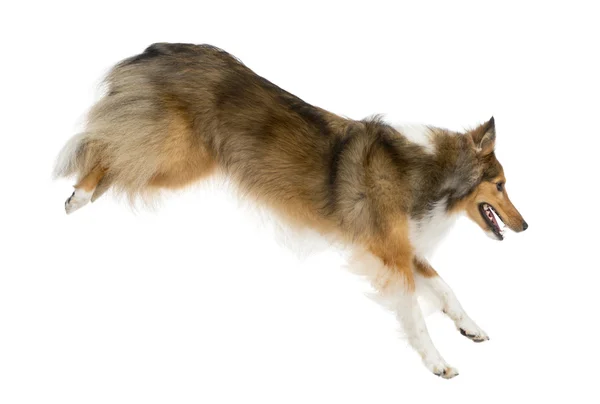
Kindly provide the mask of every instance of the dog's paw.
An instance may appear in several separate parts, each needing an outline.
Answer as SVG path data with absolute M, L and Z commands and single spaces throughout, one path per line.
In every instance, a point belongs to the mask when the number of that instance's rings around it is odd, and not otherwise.
M 479 327 L 471 320 L 467 320 L 469 321 L 464 321 L 456 325 L 461 334 L 466 337 L 477 343 L 482 342 L 489 340 L 489 336 Z
M 458 370 L 449 365 L 440 357 L 436 358 L 424 358 L 423 363 L 427 369 L 428 369 L 435 375 L 441 377 L 445 379 L 451 379 L 455 376 L 458 376 Z
M 458 371 L 454 368 L 448 366 L 444 368 L 433 372 L 436 375 L 445 379 L 450 379 L 454 377 L 459 375 Z
M 432 361 L 424 360 L 425 366 L 434 374 L 445 379 L 450 379 L 460 374 L 456 369 L 450 366 L 442 360 Z
M 90 200 L 92 196 L 92 192 L 88 192 L 80 189 L 76 189 L 73 193 L 65 202 L 65 210 L 68 215 L 73 212 L 87 204 Z

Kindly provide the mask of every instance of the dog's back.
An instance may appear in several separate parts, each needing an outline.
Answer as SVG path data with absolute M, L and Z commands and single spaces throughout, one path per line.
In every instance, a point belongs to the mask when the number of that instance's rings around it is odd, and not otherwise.
M 257 75 L 228 53 L 209 45 L 153 44 L 143 53 L 125 60 L 115 66 L 106 79 L 108 93 L 90 110 L 85 132 L 73 138 L 65 148 L 55 170 L 58 176 L 76 175 L 79 181 L 74 194 L 67 203 L 67 211 L 71 212 L 110 188 L 134 198 L 161 188 L 178 188 L 189 184 L 220 169 L 230 176 L 243 192 L 270 202 L 295 215 L 310 216 L 327 204 L 332 155 L 343 139 L 348 121 L 308 104 Z

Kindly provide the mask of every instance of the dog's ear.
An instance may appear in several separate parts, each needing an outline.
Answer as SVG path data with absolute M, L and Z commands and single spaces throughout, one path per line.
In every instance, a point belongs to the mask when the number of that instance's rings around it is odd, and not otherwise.
M 496 134 L 494 117 L 491 117 L 488 121 L 478 127 L 470 132 L 469 133 L 472 138 L 478 155 L 483 156 L 488 155 L 494 151 L 495 145 Z

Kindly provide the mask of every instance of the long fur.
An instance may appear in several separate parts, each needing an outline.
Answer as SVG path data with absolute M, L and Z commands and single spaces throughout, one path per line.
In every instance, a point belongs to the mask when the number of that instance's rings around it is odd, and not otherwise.
M 418 283 L 434 293 L 462 333 L 479 342 L 488 336 L 470 320 L 452 293 L 426 261 L 426 255 L 437 244 L 459 213 L 465 213 L 494 238 L 503 239 L 489 206 L 516 232 L 528 228 L 503 188 L 504 172 L 494 153 L 495 125 L 493 118 L 470 131 L 459 133 L 436 127 L 416 126 L 392 127 L 378 117 L 361 120 L 346 119 L 309 104 L 258 75 L 228 53 L 209 45 L 153 44 L 141 54 L 122 61 L 106 77 L 107 94 L 90 109 L 85 130 L 68 141 L 59 155 L 54 173 L 58 177 L 77 176 L 75 191 L 65 204 L 68 214 L 111 190 L 134 201 L 155 196 L 160 190 L 181 188 L 217 174 L 229 179 L 241 195 L 274 213 L 295 229 L 302 228 L 354 248 L 353 270 L 367 277 L 375 288 L 383 304 L 395 311 L 410 341 L 433 373 L 450 378 L 457 374 L 436 351 L 428 335 L 414 292 Z

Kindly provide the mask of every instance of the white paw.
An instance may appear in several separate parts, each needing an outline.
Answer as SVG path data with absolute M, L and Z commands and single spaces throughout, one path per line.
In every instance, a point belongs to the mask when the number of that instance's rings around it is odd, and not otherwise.
M 466 318 L 456 323 L 456 325 L 461 334 L 465 336 L 475 342 L 483 342 L 489 340 L 489 336 L 474 322 L 470 318 Z
M 450 366 L 444 361 L 441 359 L 435 361 L 431 361 L 424 358 L 424 363 L 427 368 L 434 374 L 445 379 L 450 379 L 460 374 L 456 369 Z
M 73 212 L 87 204 L 91 199 L 93 192 L 88 192 L 81 189 L 76 189 L 73 193 L 65 202 L 65 210 L 68 215 Z

